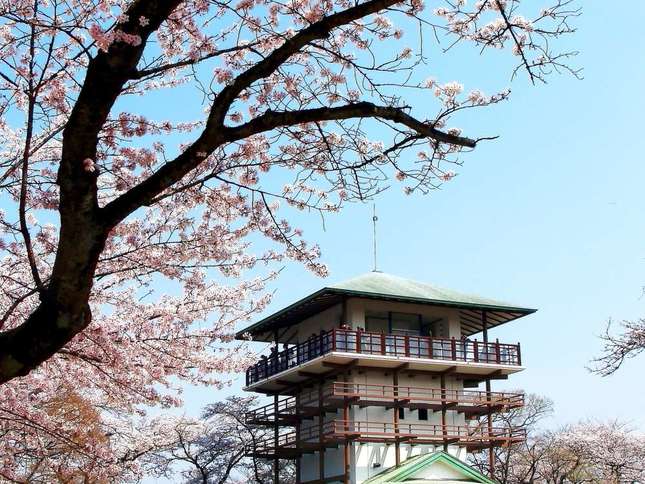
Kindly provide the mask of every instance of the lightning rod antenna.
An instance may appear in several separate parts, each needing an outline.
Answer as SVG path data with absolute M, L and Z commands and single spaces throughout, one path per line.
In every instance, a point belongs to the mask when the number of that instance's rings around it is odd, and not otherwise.
M 377 272 L 377 227 L 376 227 L 378 219 L 376 213 L 375 202 L 373 205 L 373 215 L 372 219 L 373 225 L 373 272 Z

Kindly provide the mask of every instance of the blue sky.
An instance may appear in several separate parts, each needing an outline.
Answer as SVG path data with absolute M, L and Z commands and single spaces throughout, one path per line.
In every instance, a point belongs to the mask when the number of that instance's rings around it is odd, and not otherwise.
M 536 314 L 495 329 L 491 336 L 507 342 L 521 341 L 526 371 L 495 387 L 519 388 L 553 398 L 556 410 L 551 426 L 591 418 L 621 418 L 645 429 L 645 392 L 641 384 L 645 356 L 627 362 L 617 374 L 606 379 L 591 374 L 584 368 L 601 347 L 597 338 L 610 316 L 618 321 L 645 315 L 645 297 L 640 297 L 645 281 L 645 212 L 642 114 L 645 110 L 642 18 L 645 14 L 645 2 L 624 3 L 629 15 L 621 15 L 620 28 L 613 27 L 618 6 L 616 2 L 585 2 L 583 16 L 576 21 L 578 32 L 566 42 L 581 51 L 574 63 L 584 68 L 584 81 L 567 76 L 551 76 L 547 85 L 531 86 L 523 76 L 509 83 L 508 66 L 499 56 L 440 57 L 428 72 L 444 81 L 459 79 L 470 89 L 483 86 L 487 91 L 508 86 L 513 90 L 510 102 L 460 119 L 459 125 L 470 136 L 498 134 L 500 139 L 482 145 L 466 156 L 456 178 L 428 196 L 405 196 L 397 185 L 376 200 L 379 219 L 379 269 L 397 275 L 539 308 Z M 325 285 L 371 270 L 371 204 L 356 204 L 326 219 L 325 231 L 316 216 L 304 220 L 305 237 L 320 243 L 332 275 L 325 281 L 296 266 L 288 266 L 275 285 L 273 311 Z M 188 390 L 186 411 L 192 412 L 217 397 L 210 390 Z M 411 98 L 414 111 L 423 111 Z

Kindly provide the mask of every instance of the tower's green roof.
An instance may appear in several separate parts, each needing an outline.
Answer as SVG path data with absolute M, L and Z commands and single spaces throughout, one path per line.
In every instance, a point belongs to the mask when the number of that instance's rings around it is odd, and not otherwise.
M 425 283 L 415 281 L 380 272 L 370 272 L 345 281 L 325 287 L 287 307 L 238 332 L 236 337 L 241 338 L 248 333 L 258 340 L 272 340 L 270 332 L 276 329 L 290 326 L 341 302 L 346 298 L 355 297 L 459 308 L 464 335 L 469 335 L 481 331 L 481 313 L 486 310 L 488 317 L 488 326 L 493 327 L 531 313 L 535 310 L 475 295 L 467 294 Z
M 446 464 L 465 476 L 472 482 L 476 482 L 486 484 L 495 484 L 495 482 L 453 456 L 443 451 L 438 451 L 433 453 L 416 456 L 408 459 L 398 466 L 383 472 L 365 481 L 364 484 L 384 484 L 404 482 L 425 468 L 439 462 Z M 430 480 L 426 481 L 421 480 L 413 482 L 424 482 L 433 483 Z
M 373 296 L 402 298 L 419 302 L 434 302 L 461 306 L 466 305 L 480 307 L 505 308 L 518 308 L 511 304 L 475 295 L 467 294 L 429 284 L 408 279 L 380 272 L 370 272 L 328 287 L 334 289 Z

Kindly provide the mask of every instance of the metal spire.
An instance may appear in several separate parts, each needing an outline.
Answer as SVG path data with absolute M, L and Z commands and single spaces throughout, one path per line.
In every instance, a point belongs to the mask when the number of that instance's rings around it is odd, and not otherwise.
M 376 213 L 375 202 L 373 205 L 373 215 L 372 219 L 373 225 L 373 272 L 378 272 L 377 267 L 377 231 L 376 227 L 378 219 Z

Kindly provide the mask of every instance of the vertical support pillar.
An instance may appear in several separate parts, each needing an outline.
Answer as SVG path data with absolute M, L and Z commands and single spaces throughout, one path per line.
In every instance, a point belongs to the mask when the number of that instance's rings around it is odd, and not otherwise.
M 274 443 L 275 455 L 273 464 L 274 484 L 279 484 L 279 459 L 278 455 L 279 433 L 278 417 L 279 401 L 279 396 L 276 392 L 274 396 Z M 278 345 L 279 333 L 277 327 L 274 330 L 274 337 L 275 351 L 273 352 L 275 356 L 275 360 L 273 363 L 275 369 L 279 363 L 278 352 L 279 348 Z
M 487 407 L 487 423 L 488 437 L 490 441 L 489 452 L 489 469 L 490 477 L 493 478 L 495 473 L 495 464 L 494 447 L 491 439 L 492 433 L 492 418 L 491 395 L 491 383 L 490 378 L 486 378 L 486 383 Z
M 325 458 L 324 435 L 323 437 L 324 429 L 324 417 L 325 415 L 323 405 L 323 388 L 324 380 L 321 379 L 319 382 L 318 395 L 318 402 L 319 410 L 318 421 L 319 443 L 319 480 L 324 483 L 325 475 Z
M 279 461 L 278 452 L 279 436 L 278 415 L 278 411 L 279 395 L 275 393 L 274 398 L 274 442 L 275 456 L 273 465 L 274 483 L 277 484 L 279 483 Z
M 487 415 L 487 428 L 489 441 L 491 439 L 492 429 L 492 418 L 491 395 L 491 383 L 490 378 L 486 378 L 486 383 Z M 487 312 L 482 310 L 482 320 L 483 338 L 486 358 L 486 362 L 490 362 L 490 352 L 488 336 L 488 327 Z M 494 448 L 491 440 L 490 442 L 489 451 L 489 473 L 491 478 L 494 478 L 495 468 L 495 463 Z
M 448 453 L 447 432 L 447 404 L 446 400 L 447 396 L 446 387 L 446 379 L 445 374 L 442 373 L 440 376 L 441 396 L 442 401 L 441 416 L 441 420 L 443 443 L 443 450 Z
M 348 396 L 344 396 L 344 400 L 343 415 L 345 435 L 343 451 L 343 456 L 344 464 L 343 468 L 344 474 L 344 484 L 349 484 L 350 474 L 350 442 L 348 438 L 349 426 L 349 408 L 350 400 Z M 344 377 L 345 388 L 347 388 L 348 378 L 348 372 L 345 372 Z
M 395 369 L 393 372 L 393 389 L 394 397 L 393 416 L 393 420 L 395 435 L 395 462 L 396 466 L 400 466 L 400 453 L 399 430 L 399 398 L 398 400 L 399 392 L 399 370 Z
M 297 419 L 296 422 L 296 448 L 300 447 L 301 443 L 301 421 L 299 417 L 300 415 L 300 409 L 301 395 L 302 389 L 300 388 L 297 392 L 295 397 L 296 401 L 296 405 L 295 414 Z M 301 484 L 302 480 L 301 471 L 302 455 L 298 455 L 296 462 L 296 484 Z

